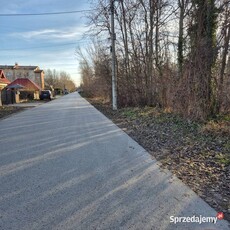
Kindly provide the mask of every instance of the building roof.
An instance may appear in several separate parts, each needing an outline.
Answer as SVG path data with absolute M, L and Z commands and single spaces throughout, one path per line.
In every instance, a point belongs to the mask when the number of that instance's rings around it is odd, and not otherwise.
M 2 69 L 0 69 L 0 84 L 6 84 L 6 85 L 10 83 L 10 81 L 6 78 L 4 73 Z
M 29 79 L 27 78 L 19 78 L 17 79 L 12 82 L 7 86 L 8 88 L 12 86 L 10 85 L 14 85 L 18 84 L 24 87 L 24 90 L 38 91 L 42 89 L 35 83 Z
M 9 85 L 5 88 L 12 89 L 21 89 L 25 87 L 19 84 L 11 84 Z
M 14 64 L 16 65 L 0 65 L 0 69 L 13 69 L 11 70 L 15 69 L 19 69 L 28 70 L 38 71 L 40 70 L 38 66 L 21 66 L 16 63 Z
M 45 71 L 38 69 L 33 71 L 36 73 L 41 73 Z

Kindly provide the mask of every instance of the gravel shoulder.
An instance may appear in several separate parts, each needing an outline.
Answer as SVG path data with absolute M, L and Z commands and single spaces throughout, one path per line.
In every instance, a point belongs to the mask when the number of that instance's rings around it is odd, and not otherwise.
M 13 114 L 23 111 L 27 109 L 36 107 L 48 102 L 50 101 L 45 101 L 35 100 L 33 101 L 29 101 L 22 103 L 6 105 L 0 106 L 0 119 L 2 119 L 12 115 Z
M 0 109 L 0 119 L 1 119 L 11 116 L 11 115 L 25 110 L 26 109 L 25 107 L 9 106 L 1 106 Z
M 205 123 L 201 123 L 187 120 L 169 112 L 150 107 L 138 108 L 126 108 L 120 109 L 116 112 L 112 110 L 108 104 L 99 99 L 86 99 L 109 118 L 142 146 L 162 164 L 162 167 L 168 169 L 186 184 L 211 206 L 218 212 L 224 212 L 225 219 L 230 221 L 230 115 L 220 117 L 215 120 L 210 120 Z

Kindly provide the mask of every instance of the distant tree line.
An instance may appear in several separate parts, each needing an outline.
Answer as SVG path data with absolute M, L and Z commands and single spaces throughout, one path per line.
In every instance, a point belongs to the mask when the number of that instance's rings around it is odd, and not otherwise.
M 60 71 L 60 72 L 54 69 L 53 70 L 49 69 L 48 69 L 46 70 L 45 71 L 45 82 L 46 88 L 51 89 L 59 89 L 63 91 L 65 89 L 67 89 L 69 91 L 75 91 L 76 87 L 74 81 L 72 80 L 70 75 L 64 71 Z
M 230 0 L 128 0 L 124 1 L 115 1 L 116 56 L 118 83 L 118 100 L 119 106 L 157 106 L 169 109 L 195 119 L 203 119 L 216 114 L 230 111 L 230 58 L 229 54 L 230 46 Z M 109 0 L 94 0 L 92 4 L 94 12 L 88 16 L 90 29 L 88 35 L 92 37 L 92 45 L 85 51 L 78 49 L 77 53 L 80 60 L 82 83 L 84 90 L 93 96 L 99 96 L 111 99 L 111 65 L 110 42 L 108 38 L 111 33 Z

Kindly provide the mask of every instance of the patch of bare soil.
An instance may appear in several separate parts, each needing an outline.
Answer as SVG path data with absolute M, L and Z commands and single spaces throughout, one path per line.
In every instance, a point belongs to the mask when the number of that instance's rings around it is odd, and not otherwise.
M 161 162 L 163 167 L 168 169 L 185 183 L 211 206 L 218 212 L 224 212 L 225 218 L 230 222 L 230 116 L 226 116 L 214 121 L 209 121 L 205 123 L 200 123 L 187 120 L 174 114 L 162 111 L 162 110 L 150 107 L 140 108 L 126 108 L 113 111 L 110 106 L 97 99 L 88 99 L 92 104 L 126 132 L 158 160 Z
M 5 118 L 15 113 L 25 110 L 25 108 L 19 107 L 12 107 L 4 106 L 0 106 L 0 119 Z

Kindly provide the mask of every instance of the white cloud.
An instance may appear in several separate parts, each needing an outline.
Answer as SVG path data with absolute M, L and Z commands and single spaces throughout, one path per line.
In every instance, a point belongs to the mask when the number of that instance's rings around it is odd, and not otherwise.
M 27 39 L 31 39 L 45 36 L 49 36 L 57 31 L 55 30 L 43 29 L 45 30 L 33 31 L 23 32 L 19 32 L 11 34 L 13 36 L 22 37 Z
M 71 28 L 69 27 L 61 29 L 50 29 L 34 30 L 30 31 L 22 32 L 11 33 L 11 36 L 19 38 L 20 37 L 24 39 L 31 40 L 37 39 L 35 40 L 44 39 L 49 40 L 58 39 L 56 40 L 62 39 L 69 40 L 76 39 L 74 40 L 81 38 L 82 34 L 86 31 L 86 27 L 82 26 L 83 27 L 73 27 Z

